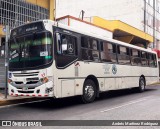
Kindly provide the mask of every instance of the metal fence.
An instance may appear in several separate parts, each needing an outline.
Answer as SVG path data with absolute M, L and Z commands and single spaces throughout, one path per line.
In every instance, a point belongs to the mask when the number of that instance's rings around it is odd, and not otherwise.
M 45 8 L 26 2 L 26 0 L 0 0 L 0 24 L 4 25 L 8 25 L 12 28 L 23 24 L 29 21 L 29 22 L 34 21 L 41 19 L 48 19 L 49 17 L 49 10 Z

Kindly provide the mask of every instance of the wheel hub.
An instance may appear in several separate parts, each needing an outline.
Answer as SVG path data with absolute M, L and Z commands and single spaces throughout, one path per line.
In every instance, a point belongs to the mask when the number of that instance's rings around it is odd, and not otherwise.
M 143 80 L 141 80 L 140 83 L 142 89 L 144 89 L 145 85 Z
M 92 86 L 86 86 L 85 91 L 85 95 L 88 99 L 92 98 L 94 94 L 94 90 Z

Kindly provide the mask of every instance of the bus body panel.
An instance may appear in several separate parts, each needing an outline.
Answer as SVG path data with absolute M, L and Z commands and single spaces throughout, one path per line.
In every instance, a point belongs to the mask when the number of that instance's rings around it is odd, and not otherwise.
M 102 92 L 111 90 L 126 89 L 126 88 L 139 87 L 139 80 L 141 76 L 144 76 L 147 85 L 153 83 L 158 82 L 159 76 L 158 67 L 153 67 L 135 66 L 131 64 L 125 65 L 119 64 L 117 61 L 116 63 L 102 62 L 100 60 L 96 61 L 84 60 L 82 59 L 81 42 L 81 36 L 85 36 L 92 37 L 98 41 L 98 45 L 102 41 L 107 41 L 115 44 L 121 46 L 121 45 L 127 47 L 131 49 L 136 49 L 140 51 L 144 51 L 150 53 L 155 54 L 155 52 L 128 44 L 118 41 L 111 39 L 109 39 L 92 34 L 87 33 L 82 30 L 77 30 L 74 28 L 70 27 L 48 20 L 44 20 L 43 22 L 46 30 L 52 33 L 53 43 L 53 51 L 57 49 L 55 43 L 56 45 L 56 33 L 62 33 L 74 36 L 77 41 L 77 47 L 78 49 L 77 58 L 68 64 L 63 68 L 57 66 L 57 60 L 58 56 L 57 51 L 53 53 L 53 61 L 51 65 L 45 68 L 41 69 L 34 70 L 16 71 L 8 71 L 13 75 L 17 73 L 21 75 L 24 73 L 28 73 L 38 72 L 38 75 L 32 77 L 33 78 L 39 77 L 39 79 L 46 79 L 46 76 L 49 81 L 41 85 L 36 86 L 32 91 L 34 93 L 27 93 L 31 89 L 21 89 L 20 91 L 25 93 L 18 93 L 18 89 L 10 83 L 8 89 L 10 95 L 36 96 L 61 98 L 66 97 L 74 96 L 83 94 L 83 86 L 85 81 L 88 77 L 92 76 L 96 78 L 98 82 L 97 86 L 99 90 L 98 92 Z M 25 79 L 32 78 L 28 76 L 12 76 L 10 79 L 13 83 L 17 81 L 18 82 L 24 82 Z M 53 90 L 47 94 L 46 92 L 47 90 Z M 40 90 L 39 94 L 36 90 Z M 99 49 L 99 53 L 101 53 L 100 51 Z M 14 93 L 12 92 L 14 89 Z

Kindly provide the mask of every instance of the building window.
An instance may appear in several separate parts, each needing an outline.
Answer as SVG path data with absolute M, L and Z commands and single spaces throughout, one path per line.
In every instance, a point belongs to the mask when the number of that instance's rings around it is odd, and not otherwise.
M 7 24 L 12 28 L 18 26 L 27 22 L 28 21 L 36 21 L 36 20 L 49 18 L 49 10 L 42 7 L 41 6 L 41 10 L 37 10 L 39 9 L 39 6 L 32 4 L 26 2 L 22 0 L 1 0 L 0 3 L 0 24 L 6 25 Z M 44 11 L 45 10 L 47 11 Z

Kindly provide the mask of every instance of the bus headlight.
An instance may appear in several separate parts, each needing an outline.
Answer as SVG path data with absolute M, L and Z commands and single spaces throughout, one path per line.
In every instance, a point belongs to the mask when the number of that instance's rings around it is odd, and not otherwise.
M 40 79 L 40 80 L 42 83 L 46 83 L 50 81 L 53 81 L 53 77 L 51 76 L 47 77 L 45 77 Z
M 43 83 L 47 83 L 49 81 L 47 77 L 43 77 L 45 78 L 41 78 L 40 81 Z

